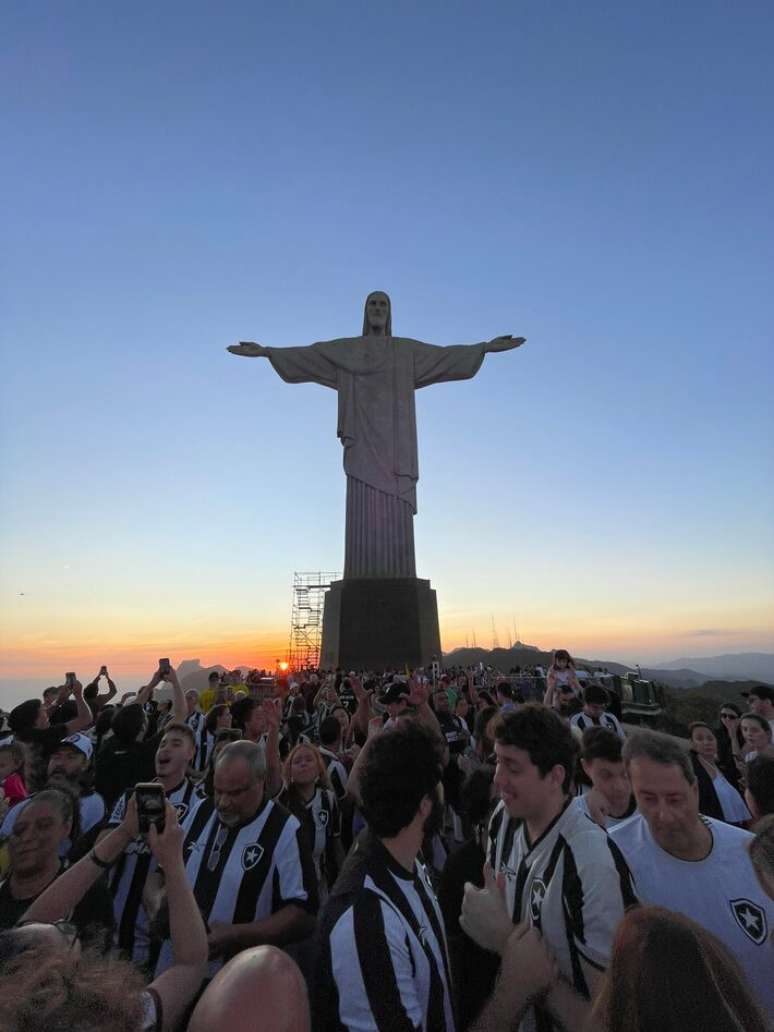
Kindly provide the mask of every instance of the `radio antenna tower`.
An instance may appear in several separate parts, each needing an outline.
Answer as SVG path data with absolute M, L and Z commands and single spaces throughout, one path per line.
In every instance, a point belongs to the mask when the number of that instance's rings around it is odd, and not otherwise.
M 499 639 L 497 633 L 493 614 L 491 614 L 492 636 L 492 649 L 500 649 Z

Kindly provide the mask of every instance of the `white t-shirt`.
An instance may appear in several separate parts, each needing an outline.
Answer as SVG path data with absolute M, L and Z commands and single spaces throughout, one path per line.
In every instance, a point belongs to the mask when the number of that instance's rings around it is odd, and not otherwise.
M 724 820 L 730 823 L 741 824 L 751 819 L 751 814 L 740 794 L 719 771 L 713 779 L 713 786 L 722 810 Z
M 701 861 L 684 861 L 672 856 L 658 846 L 643 815 L 637 815 L 610 831 L 610 837 L 621 850 L 634 877 L 636 893 L 641 902 L 659 905 L 687 916 L 717 936 L 737 959 L 770 1020 L 774 1017 L 774 904 L 760 887 L 747 851 L 752 834 L 717 820 L 700 817 L 712 833 L 713 845 L 709 855 Z

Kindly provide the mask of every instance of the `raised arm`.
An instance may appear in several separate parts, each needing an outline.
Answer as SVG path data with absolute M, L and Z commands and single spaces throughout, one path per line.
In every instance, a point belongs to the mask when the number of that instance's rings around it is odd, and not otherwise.
M 415 389 L 418 389 L 435 383 L 472 378 L 478 372 L 486 354 L 516 349 L 526 341 L 521 337 L 501 336 L 490 341 L 467 345 L 452 345 L 444 347 L 413 341 L 414 357 Z
M 68 736 L 90 727 L 93 722 L 93 714 L 83 695 L 83 688 L 80 682 L 75 681 L 72 688 L 72 693 L 76 704 L 77 712 L 75 717 L 66 724 Z
M 268 699 L 263 701 L 262 708 L 266 724 L 267 736 L 265 748 L 266 764 L 266 792 L 269 798 L 273 798 L 282 790 L 282 769 L 279 751 L 279 736 L 281 717 L 281 701 L 273 699 Z

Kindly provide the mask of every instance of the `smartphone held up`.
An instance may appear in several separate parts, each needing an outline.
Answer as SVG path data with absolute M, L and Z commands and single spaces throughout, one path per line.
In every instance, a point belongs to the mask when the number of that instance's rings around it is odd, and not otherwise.
M 136 783 L 135 794 L 139 830 L 141 834 L 148 834 L 152 825 L 156 827 L 158 833 L 163 832 L 165 823 L 165 807 L 166 799 L 163 786 L 156 782 Z

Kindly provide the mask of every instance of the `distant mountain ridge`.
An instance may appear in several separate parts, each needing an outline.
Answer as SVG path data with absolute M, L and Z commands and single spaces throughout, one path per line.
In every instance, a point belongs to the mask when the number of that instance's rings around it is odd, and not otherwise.
M 693 664 L 705 662 L 701 660 L 680 659 L 655 667 L 641 667 L 642 676 L 675 688 L 686 689 L 697 688 L 710 680 L 762 681 L 766 683 L 774 683 L 774 655 L 752 653 L 710 658 L 709 670 L 698 669 Z M 517 666 L 523 667 L 541 665 L 546 669 L 550 664 L 553 653 L 520 643 L 510 649 L 459 648 L 444 654 L 445 665 L 468 667 L 481 663 L 505 671 Z M 605 660 L 574 657 L 578 666 L 594 669 L 603 668 L 614 674 L 622 675 L 636 667 Z M 772 665 L 768 677 L 749 671 L 742 661 L 748 656 L 768 659 Z M 715 660 L 740 660 L 735 672 L 731 677 L 717 671 L 710 665 Z M 753 665 L 756 670 L 769 668 Z
M 659 664 L 660 669 L 671 670 L 679 668 L 689 668 L 711 679 L 732 680 L 758 680 L 774 684 L 774 654 L 754 652 L 750 653 L 727 654 L 711 657 L 682 658 Z

